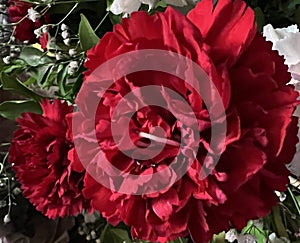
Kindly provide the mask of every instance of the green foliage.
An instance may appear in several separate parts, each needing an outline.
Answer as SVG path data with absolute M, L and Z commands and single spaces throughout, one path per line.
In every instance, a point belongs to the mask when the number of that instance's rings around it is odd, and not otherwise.
M 87 19 L 82 13 L 81 16 L 81 20 L 79 26 L 79 37 L 81 48 L 85 51 L 90 49 L 94 46 L 99 42 L 99 38 L 95 33 L 93 29 Z
M 31 100 L 15 100 L 11 101 L 6 101 L 1 103 L 0 106 L 0 116 L 1 116 L 8 119 L 14 120 L 19 117 L 20 117 L 21 113 L 26 112 L 32 112 L 36 113 L 41 114 L 42 111 L 40 106 L 39 103 L 36 102 Z
M 261 32 L 261 26 L 271 23 L 274 27 L 279 28 L 286 27 L 292 24 L 298 24 L 300 27 L 300 18 L 299 14 L 300 10 L 300 0 L 244 0 L 255 10 L 256 18 L 258 22 L 258 28 Z

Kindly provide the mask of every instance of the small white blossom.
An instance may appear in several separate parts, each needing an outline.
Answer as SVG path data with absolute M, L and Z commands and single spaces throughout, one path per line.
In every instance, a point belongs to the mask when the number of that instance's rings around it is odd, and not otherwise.
M 63 41 L 66 46 L 70 46 L 71 40 L 70 38 L 66 38 L 68 39 L 64 39 Z
M 36 38 L 40 38 L 42 35 L 42 33 L 41 28 L 36 29 L 34 31 L 35 36 L 36 34 Z
M 70 67 L 76 69 L 78 68 L 78 62 L 76 61 L 71 61 L 69 64 Z
M 78 62 L 76 61 L 71 61 L 69 64 L 68 69 L 68 73 L 69 75 L 73 75 L 75 73 L 79 66 L 78 67 Z
M 7 56 L 3 58 L 3 62 L 6 64 L 10 64 L 11 57 L 9 56 Z
M 64 30 L 61 34 L 61 35 L 63 39 L 67 39 L 69 37 L 69 33 L 68 30 Z
M 74 57 L 77 53 L 75 49 L 69 49 L 69 55 L 72 57 Z
M 237 239 L 238 235 L 237 231 L 234 229 L 230 229 L 227 233 L 226 231 L 225 238 L 228 242 L 233 242 Z
M 55 55 L 55 57 L 57 61 L 61 60 L 62 56 L 61 52 L 57 52 Z
M 276 233 L 271 233 L 273 234 L 270 234 L 268 238 L 268 242 L 273 243 L 290 243 L 290 239 L 289 241 L 288 239 L 284 237 L 278 238 L 276 235 Z
M 31 21 L 36 22 L 36 20 L 40 18 L 41 16 L 38 12 L 31 7 L 31 8 L 28 9 L 28 17 Z
M 67 25 L 63 24 L 61 26 L 61 30 L 64 31 L 69 29 L 69 27 Z
M 238 243 L 257 243 L 257 238 L 254 236 L 249 234 L 245 234 L 245 235 L 240 234 L 237 239 Z
M 282 202 L 287 198 L 285 197 L 287 197 L 285 193 L 277 191 L 275 191 L 275 193 L 278 197 L 281 203 Z
M 4 216 L 3 221 L 6 225 L 7 224 L 11 222 L 11 219 L 9 214 L 8 214 Z

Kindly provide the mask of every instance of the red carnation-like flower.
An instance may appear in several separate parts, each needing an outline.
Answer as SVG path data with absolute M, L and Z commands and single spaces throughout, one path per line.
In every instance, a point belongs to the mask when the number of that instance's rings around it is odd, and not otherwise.
M 14 134 L 9 152 L 9 161 L 13 164 L 13 168 L 20 183 L 24 194 L 36 208 L 39 211 L 50 218 L 69 216 L 75 215 L 82 211 L 83 208 L 88 208 L 88 202 L 83 197 L 82 193 L 84 172 L 74 170 L 72 164 L 72 149 L 73 145 L 71 140 L 66 137 L 67 133 L 67 128 L 66 115 L 73 111 L 73 107 L 66 104 L 68 103 L 58 100 L 54 100 L 52 104 L 47 100 L 43 100 L 41 104 L 43 111 L 43 115 L 31 113 L 23 113 L 22 118 L 16 119 L 20 127 Z M 68 152 L 70 158 L 68 160 Z
M 83 120 L 78 129 L 79 133 L 73 136 L 87 146 L 76 146 L 77 154 L 85 154 L 91 158 L 91 163 L 87 165 L 87 171 L 95 171 L 97 178 L 86 173 L 84 196 L 91 201 L 91 206 L 101 212 L 111 224 L 115 225 L 122 221 L 131 227 L 132 237 L 158 242 L 163 242 L 190 234 L 194 242 L 202 243 L 210 240 L 213 234 L 234 227 L 241 230 L 249 219 L 265 216 L 278 201 L 275 190 L 284 191 L 288 182 L 288 171 L 285 166 L 293 157 L 297 140 L 297 123 L 293 116 L 298 94 L 291 85 L 285 85 L 291 78 L 281 58 L 256 30 L 253 11 L 241 0 L 219 0 L 215 7 L 212 0 L 202 0 L 186 17 L 169 7 L 164 13 L 156 13 L 150 17 L 146 12 L 134 12 L 129 19 L 123 19 L 122 24 L 115 25 L 113 32 L 106 34 L 96 46 L 87 53 L 85 80 L 77 98 L 79 112 L 75 113 L 73 119 Z M 146 71 L 134 72 L 115 81 L 102 96 L 102 92 L 108 82 L 97 80 L 97 67 L 109 60 L 127 52 L 147 49 L 155 49 L 175 52 L 189 58 L 203 68 L 217 89 L 227 113 L 223 116 L 209 116 L 206 101 L 213 107 L 218 105 L 216 95 L 207 87 L 203 87 L 208 97 L 204 102 L 192 87 L 179 78 L 159 71 Z M 102 154 L 113 165 L 123 172 L 138 175 L 150 175 L 167 168 L 175 157 L 180 158 L 177 165 L 181 170 L 184 162 L 193 153 L 188 149 L 194 146 L 193 140 L 185 136 L 190 131 L 190 115 L 179 100 L 166 92 L 166 88 L 173 90 L 188 102 L 198 121 L 200 136 L 196 158 L 184 176 L 178 179 L 174 173 L 165 176 L 165 183 L 170 186 L 156 193 L 137 195 L 133 195 L 117 192 L 124 188 L 123 181 L 113 179 L 119 176 L 98 167 L 104 162 Z M 136 146 L 146 148 L 149 144 L 149 140 L 162 141 L 158 127 L 163 128 L 168 143 L 156 158 L 137 160 L 119 150 L 114 135 L 122 141 L 127 140 L 125 131 L 129 130 L 130 138 Z M 225 122 L 227 127 L 225 143 L 218 161 L 214 161 L 216 150 L 210 146 L 211 131 Z M 123 105 L 119 113 L 115 114 L 118 104 L 129 93 L 150 85 L 165 87 L 154 93 L 135 92 L 135 101 Z M 151 105 L 141 109 L 132 116 L 127 110 L 140 104 L 145 104 L 153 96 L 167 107 L 167 109 Z M 101 153 L 96 152 L 90 144 L 93 139 L 91 132 L 94 128 Z M 90 105 L 101 96 L 97 115 L 91 114 Z M 99 178 L 106 178 L 112 187 L 108 188 L 95 180 Z M 147 184 L 137 184 L 133 180 L 132 189 L 138 191 Z M 129 142 L 124 151 L 137 155 L 133 147 Z M 200 172 L 203 168 L 210 173 L 206 178 L 200 178 Z M 178 144 L 183 140 L 185 151 L 181 153 Z M 180 114 L 182 125 L 172 113 Z M 116 121 L 121 125 L 112 130 L 112 124 Z M 211 163 L 204 164 L 204 158 L 210 158 Z M 131 60 L 120 65 L 133 65 Z M 76 160 L 74 164 L 80 167 L 80 161 Z M 177 63 L 168 63 L 175 68 Z
M 20 41 L 28 41 L 31 43 L 37 42 L 37 38 L 35 34 L 34 35 L 34 30 L 40 28 L 43 24 L 47 24 L 50 23 L 50 16 L 47 14 L 45 14 L 38 19 L 34 22 L 28 18 L 24 18 L 28 13 L 28 9 L 33 8 L 32 4 L 19 0 L 11 0 L 7 3 L 9 4 L 8 11 L 9 16 L 12 23 L 16 23 L 22 20 L 16 27 L 15 31 L 14 32 L 14 36 Z M 45 41 L 45 36 L 41 37 L 42 41 Z

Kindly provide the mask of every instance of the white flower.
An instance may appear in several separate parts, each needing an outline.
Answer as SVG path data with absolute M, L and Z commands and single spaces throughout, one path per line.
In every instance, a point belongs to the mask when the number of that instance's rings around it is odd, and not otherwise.
M 273 43 L 273 50 L 277 50 L 280 55 L 284 56 L 285 64 L 289 66 L 289 71 L 292 75 L 292 79 L 288 84 L 293 84 L 298 92 L 300 91 L 300 33 L 297 25 L 292 25 L 286 28 L 279 28 L 275 29 L 270 25 L 266 25 L 263 30 L 263 34 L 267 39 Z M 290 171 L 297 176 L 300 176 L 300 143 L 298 143 L 296 149 L 297 151 L 292 161 L 288 166 Z M 298 120 L 300 123 L 300 106 L 298 106 L 295 111 L 294 115 L 298 116 Z M 298 132 L 298 136 L 300 139 L 300 128 Z M 300 99 L 300 97 L 297 98 Z
M 77 53 L 75 49 L 69 49 L 69 55 L 72 57 L 76 55 Z
M 235 242 L 233 241 L 237 240 L 238 236 L 238 234 L 236 230 L 234 229 L 230 229 L 227 233 L 226 231 L 225 238 L 226 240 L 230 242 Z
M 61 35 L 63 39 L 67 39 L 69 37 L 69 33 L 68 30 L 64 30 L 61 34 Z
M 289 66 L 289 70 L 292 74 L 293 79 L 295 79 L 291 82 L 296 83 L 300 81 L 299 75 L 300 76 L 300 33 L 297 25 L 292 25 L 286 28 L 280 28 L 274 29 L 271 24 L 264 26 L 263 33 L 267 40 L 273 42 L 273 50 L 277 50 L 280 55 L 284 56 L 285 64 Z
M 7 56 L 2 59 L 4 63 L 8 65 L 9 64 L 10 64 L 11 57 L 9 56 Z
M 142 3 L 148 5 L 149 5 L 149 10 L 153 8 L 158 1 L 159 0 L 114 0 L 111 6 L 110 5 L 110 10 L 113 14 L 117 15 L 122 14 L 122 13 L 126 15 L 138 10 L 140 7 Z M 187 4 L 186 0 L 165 0 L 165 3 L 172 5 L 181 7 L 187 5 Z
M 36 20 L 40 18 L 41 16 L 38 12 L 31 7 L 31 8 L 28 9 L 28 17 L 31 21 L 36 22 Z
M 62 24 L 61 26 L 61 30 L 64 31 L 69 29 L 69 28 L 66 24 Z
M 64 39 L 63 41 L 66 46 L 70 46 L 71 40 L 70 38 L 66 38 L 68 39 Z

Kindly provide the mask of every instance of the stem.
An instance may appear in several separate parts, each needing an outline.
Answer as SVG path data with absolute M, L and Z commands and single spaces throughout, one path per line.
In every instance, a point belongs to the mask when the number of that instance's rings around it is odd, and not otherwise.
M 290 194 L 295 205 L 296 209 L 298 213 L 299 216 L 300 214 L 300 208 L 298 203 L 294 196 L 294 195 L 289 187 L 288 186 L 288 191 Z
M 64 20 L 68 18 L 71 13 L 76 9 L 79 4 L 77 1 L 76 3 L 72 8 L 66 15 L 63 19 L 53 26 L 61 25 L 60 24 L 64 22 Z
M 94 30 L 94 32 L 96 32 L 105 20 L 108 16 L 109 14 L 109 12 L 107 12 L 103 18 Z

